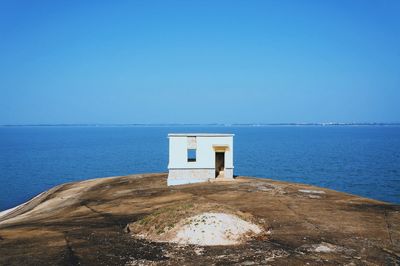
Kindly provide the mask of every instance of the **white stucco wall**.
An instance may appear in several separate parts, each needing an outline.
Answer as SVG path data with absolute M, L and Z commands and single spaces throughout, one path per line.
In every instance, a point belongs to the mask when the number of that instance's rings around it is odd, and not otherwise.
M 168 168 L 171 169 L 177 168 L 181 169 L 194 168 L 215 168 L 215 151 L 213 146 L 226 146 L 230 147 L 225 151 L 225 168 L 233 168 L 233 136 L 220 137 L 206 136 L 200 136 L 196 137 L 197 146 L 196 153 L 196 162 L 187 162 L 187 156 L 188 142 L 186 136 L 169 136 L 169 163 Z
M 224 176 L 227 178 L 233 178 L 233 134 L 169 134 L 169 163 L 168 167 L 169 171 L 168 181 L 168 185 L 182 184 L 206 181 L 215 178 L 215 146 L 226 147 L 225 152 L 225 172 Z M 187 150 L 194 147 L 196 147 L 196 162 L 188 162 L 187 157 Z M 193 144 L 193 136 L 196 136 L 196 142 Z

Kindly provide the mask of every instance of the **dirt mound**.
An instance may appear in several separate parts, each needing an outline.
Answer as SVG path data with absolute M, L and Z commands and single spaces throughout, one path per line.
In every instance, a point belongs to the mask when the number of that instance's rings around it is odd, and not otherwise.
M 204 246 L 225 245 L 233 245 L 238 244 L 258 234 L 262 233 L 262 229 L 258 225 L 244 220 L 235 215 L 223 213 L 214 213 L 210 212 L 208 213 L 203 213 L 184 220 L 182 225 L 178 225 L 176 236 L 170 241 L 181 244 L 192 244 Z
M 263 226 L 257 225 L 255 218 L 250 215 L 232 209 L 223 205 L 208 203 L 199 204 L 183 203 L 178 205 L 158 210 L 140 220 L 128 225 L 127 229 L 135 237 L 142 238 L 157 242 L 166 242 L 182 244 L 192 244 L 204 246 L 227 245 L 233 245 L 241 243 L 252 237 L 257 236 L 265 235 Z

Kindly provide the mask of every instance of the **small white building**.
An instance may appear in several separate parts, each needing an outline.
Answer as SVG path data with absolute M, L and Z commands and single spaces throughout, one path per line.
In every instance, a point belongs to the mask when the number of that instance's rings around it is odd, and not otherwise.
M 208 181 L 218 178 L 233 179 L 233 134 L 217 134 L 196 133 L 192 134 L 169 134 L 169 166 L 168 185 L 176 185 Z

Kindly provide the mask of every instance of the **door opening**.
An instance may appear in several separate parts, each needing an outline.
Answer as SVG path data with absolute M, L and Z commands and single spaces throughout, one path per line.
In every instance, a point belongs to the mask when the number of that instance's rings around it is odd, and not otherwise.
M 215 155 L 215 176 L 216 178 L 219 177 L 223 178 L 224 177 L 225 161 L 225 152 L 216 152 Z

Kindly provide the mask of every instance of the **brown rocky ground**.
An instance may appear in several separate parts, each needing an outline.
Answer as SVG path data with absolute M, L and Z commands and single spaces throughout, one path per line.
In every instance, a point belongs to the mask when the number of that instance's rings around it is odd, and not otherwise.
M 400 206 L 363 198 L 326 189 L 265 179 L 239 177 L 233 182 L 219 182 L 170 187 L 166 186 L 166 174 L 148 174 L 98 179 L 60 185 L 40 195 L 30 202 L 5 215 L 0 216 L 0 265 L 192 265 L 223 265 L 227 264 L 250 265 L 338 265 L 398 265 L 400 261 Z M 216 246 L 204 247 L 154 242 L 132 237 L 126 225 L 145 219 L 155 212 L 164 213 L 163 209 L 191 203 L 195 206 L 226 206 L 229 211 L 251 216 L 259 222 L 269 234 L 235 246 Z

